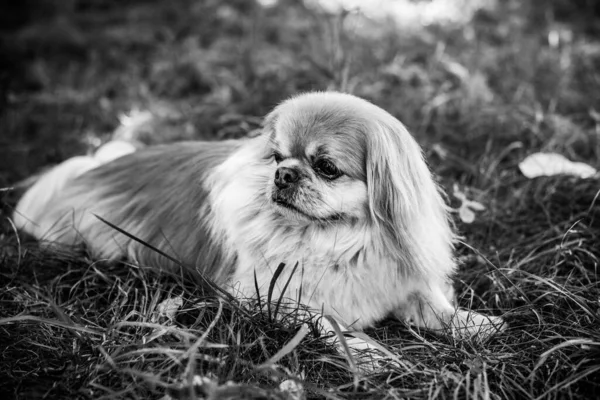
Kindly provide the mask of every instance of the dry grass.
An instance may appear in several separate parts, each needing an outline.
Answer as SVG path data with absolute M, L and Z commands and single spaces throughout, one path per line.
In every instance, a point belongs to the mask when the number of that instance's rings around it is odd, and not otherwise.
M 431 165 L 450 194 L 455 183 L 469 197 L 487 206 L 471 225 L 456 221 L 465 242 L 457 248 L 461 264 L 457 285 L 461 305 L 507 318 L 509 330 L 488 342 L 459 341 L 410 328 L 394 320 L 385 321 L 367 333 L 398 355 L 401 361 L 372 374 L 354 375 L 343 358 L 312 332 L 304 330 L 294 310 L 281 310 L 283 321 L 269 318 L 264 298 L 244 308 L 176 276 L 157 275 L 130 265 L 108 265 L 90 260 L 84 252 L 49 252 L 28 238 L 16 234 L 8 218 L 19 194 L 13 190 L 0 191 L 0 391 L 8 398 L 176 398 L 292 398 L 277 388 L 286 379 L 301 381 L 307 398 L 381 398 L 582 399 L 600 397 L 600 288 L 598 277 L 600 250 L 600 186 L 597 179 L 557 177 L 528 180 L 518 173 L 517 163 L 533 151 L 557 151 L 575 160 L 596 164 L 600 156 L 600 50 L 594 4 L 582 2 L 505 2 L 493 9 L 482 9 L 467 21 L 417 27 L 325 13 L 289 0 L 267 9 L 248 1 L 115 2 L 110 0 L 62 2 L 47 0 L 31 16 L 29 23 L 4 32 L 0 48 L 7 56 L 0 64 L 0 187 L 7 188 L 49 165 L 98 146 L 119 127 L 119 115 L 141 109 L 148 118 L 138 131 L 141 142 L 156 143 L 189 138 L 222 139 L 250 134 L 273 104 L 302 90 L 336 88 L 366 97 L 402 119 L 423 145 Z M 174 316 L 160 310 L 166 298 L 182 303 Z

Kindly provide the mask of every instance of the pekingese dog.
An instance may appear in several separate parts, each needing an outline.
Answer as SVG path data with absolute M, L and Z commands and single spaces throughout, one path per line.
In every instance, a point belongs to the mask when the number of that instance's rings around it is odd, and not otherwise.
M 260 293 L 265 293 L 279 263 L 286 263 L 279 282 L 290 281 L 285 294 L 281 292 L 283 285 L 276 285 L 273 297 L 299 298 L 312 309 L 331 317 L 344 328 L 361 330 L 392 314 L 415 325 L 431 329 L 452 328 L 461 335 L 490 334 L 503 328 L 502 319 L 454 308 L 451 278 L 457 267 L 453 254 L 454 234 L 449 221 L 448 208 L 424 160 L 421 149 L 402 123 L 384 110 L 353 95 L 330 92 L 316 92 L 295 96 L 278 105 L 265 119 L 263 132 L 256 138 L 218 142 L 184 142 L 145 148 L 104 163 L 93 157 L 77 157 L 67 161 L 42 177 L 22 198 L 14 215 L 15 225 L 40 239 L 66 244 L 84 243 L 95 257 L 103 259 L 126 258 L 141 265 L 163 268 L 173 267 L 173 263 L 155 251 L 101 221 L 96 215 L 168 254 L 242 298 L 256 297 L 255 275 Z

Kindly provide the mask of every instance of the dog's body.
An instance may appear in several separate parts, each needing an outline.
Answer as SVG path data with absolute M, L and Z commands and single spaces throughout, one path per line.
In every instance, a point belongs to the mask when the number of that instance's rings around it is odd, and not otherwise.
M 97 167 L 91 162 L 73 163 L 73 170 L 83 165 L 80 177 L 72 170 L 50 172 L 27 192 L 17 207 L 14 219 L 17 226 L 39 238 L 66 244 L 85 243 L 95 257 L 113 259 L 125 257 L 140 264 L 164 268 L 172 263 L 148 247 L 125 236 L 98 219 L 95 214 L 179 260 L 241 297 L 256 297 L 255 278 L 263 296 L 279 263 L 287 264 L 273 293 L 277 299 L 296 262 L 298 266 L 283 297 L 302 301 L 312 309 L 332 316 L 345 327 L 364 328 L 392 313 L 419 326 L 437 329 L 449 324 L 470 335 L 484 327 L 501 326 L 501 319 L 454 310 L 451 278 L 457 266 L 453 257 L 453 235 L 444 203 L 416 143 L 399 121 L 378 107 L 350 95 L 335 93 L 314 93 L 292 98 L 276 108 L 266 119 L 264 133 L 256 138 L 223 142 L 186 142 L 143 149 Z

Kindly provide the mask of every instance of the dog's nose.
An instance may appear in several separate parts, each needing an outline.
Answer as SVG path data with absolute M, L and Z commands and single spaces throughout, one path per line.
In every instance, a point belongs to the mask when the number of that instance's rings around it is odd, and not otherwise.
M 285 167 L 281 167 L 276 170 L 274 182 L 278 188 L 283 189 L 288 188 L 292 184 L 299 180 L 299 175 L 296 169 L 289 168 Z

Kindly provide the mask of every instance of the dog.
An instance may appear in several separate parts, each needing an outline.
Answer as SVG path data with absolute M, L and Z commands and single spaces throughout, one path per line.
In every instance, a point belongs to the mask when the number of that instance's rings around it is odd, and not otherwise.
M 267 291 L 277 265 L 286 264 L 280 278 L 289 285 L 275 285 L 273 296 L 302 300 L 309 308 L 332 318 L 343 329 L 362 330 L 391 314 L 418 327 L 440 330 L 450 326 L 459 336 L 491 335 L 505 328 L 503 319 L 455 308 L 452 277 L 457 267 L 453 252 L 456 239 L 443 196 L 424 159 L 421 148 L 400 121 L 372 103 L 349 94 L 333 92 L 315 92 L 298 95 L 279 104 L 265 118 L 261 134 L 253 138 L 215 142 L 183 142 L 144 148 L 111 160 L 83 157 L 71 159 L 47 173 L 25 193 L 14 213 L 14 225 L 39 239 L 70 245 L 85 244 L 95 258 L 114 260 L 124 258 L 141 265 L 159 268 L 177 267 L 172 261 L 131 237 L 136 237 L 180 261 L 194 272 L 210 279 L 239 298 L 252 298 Z

